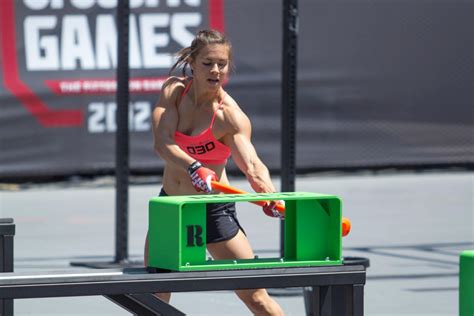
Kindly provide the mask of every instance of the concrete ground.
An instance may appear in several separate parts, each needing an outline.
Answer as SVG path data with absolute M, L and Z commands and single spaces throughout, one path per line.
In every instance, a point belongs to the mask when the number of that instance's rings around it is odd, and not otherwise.
M 345 174 L 329 173 L 300 176 L 296 178 L 296 191 L 327 193 L 340 196 L 344 202 L 343 213 L 352 220 L 352 233 L 343 240 L 343 256 L 366 257 L 370 259 L 365 290 L 365 315 L 458 315 L 458 285 L 459 253 L 466 249 L 474 249 L 474 197 L 473 173 L 465 171 L 437 171 L 414 173 L 392 171 L 374 174 L 369 172 Z M 14 218 L 16 226 L 15 247 L 15 271 L 78 270 L 69 263 L 89 261 L 106 262 L 112 260 L 114 255 L 114 235 L 115 191 L 112 178 L 99 178 L 94 180 L 81 180 L 50 184 L 21 186 L 0 184 L 0 217 Z M 125 311 L 101 297 L 72 297 L 73 298 L 25 299 L 15 301 L 15 315 L 129 315 Z M 129 254 L 132 260 L 141 260 L 147 224 L 147 200 L 159 192 L 159 178 L 136 178 L 130 188 Z M 173 295 L 172 304 L 189 315 L 249 315 L 248 311 L 231 291 L 178 293 Z M 277 255 L 279 244 L 279 221 L 264 216 L 257 206 L 247 203 L 238 203 L 239 217 L 257 254 L 261 257 Z M 271 291 L 288 315 L 304 315 L 303 298 L 294 291 Z M 231 184 L 245 190 L 251 190 L 243 178 L 233 178 Z

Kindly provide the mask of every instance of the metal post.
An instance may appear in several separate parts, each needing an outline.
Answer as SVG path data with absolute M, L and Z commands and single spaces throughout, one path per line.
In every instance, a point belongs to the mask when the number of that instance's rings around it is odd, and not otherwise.
M 128 260 L 128 202 L 129 170 L 129 15 L 130 11 L 129 4 L 129 0 L 119 0 L 117 7 L 118 51 L 118 60 L 116 76 L 117 82 L 116 101 L 117 105 L 116 120 L 117 124 L 116 141 L 116 228 L 115 233 L 116 237 L 115 244 L 115 262 L 123 262 Z
M 116 19 L 117 25 L 117 60 L 116 79 L 117 83 L 116 100 L 117 107 L 116 114 L 116 121 L 117 125 L 116 138 L 115 164 L 116 168 L 115 225 L 115 257 L 112 262 L 71 262 L 71 266 L 77 266 L 93 268 L 115 268 L 127 266 L 132 266 L 136 264 L 129 260 L 128 247 L 128 214 L 129 202 L 128 198 L 129 180 L 129 15 L 130 13 L 129 0 L 119 0 L 117 6 L 117 15 Z
M 15 233 L 15 226 L 12 218 L 0 218 L 0 272 L 13 272 L 14 259 L 14 253 L 13 240 Z M 5 316 L 13 316 L 14 308 L 12 299 L 0 299 L 0 315 Z
M 295 189 L 295 155 L 296 133 L 296 97 L 297 75 L 297 46 L 298 24 L 298 0 L 283 0 L 283 41 L 282 86 L 281 137 L 281 192 L 293 192 Z M 283 258 L 284 228 L 284 222 L 282 221 L 280 227 L 280 254 Z

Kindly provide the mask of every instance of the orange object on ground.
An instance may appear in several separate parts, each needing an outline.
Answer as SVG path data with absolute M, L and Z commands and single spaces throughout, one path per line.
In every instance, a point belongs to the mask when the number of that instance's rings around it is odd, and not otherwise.
M 351 223 L 349 219 L 345 217 L 342 217 L 342 236 L 344 237 L 348 235 L 351 229 Z
M 212 189 L 223 193 L 230 194 L 247 194 L 247 192 L 236 188 L 229 185 L 227 185 L 217 181 L 211 181 L 212 187 Z M 351 229 L 351 223 L 349 219 L 343 216 L 342 221 L 342 236 L 344 237 L 348 235 Z M 277 203 L 276 208 L 280 213 L 284 214 L 285 210 L 285 206 Z M 266 201 L 251 201 L 249 202 L 262 206 L 269 202 Z

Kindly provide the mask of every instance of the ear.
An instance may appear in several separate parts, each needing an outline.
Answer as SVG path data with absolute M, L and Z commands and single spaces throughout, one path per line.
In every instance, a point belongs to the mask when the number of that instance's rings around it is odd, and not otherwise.
M 194 67 L 194 60 L 190 55 L 186 60 L 191 69 L 192 71 Z

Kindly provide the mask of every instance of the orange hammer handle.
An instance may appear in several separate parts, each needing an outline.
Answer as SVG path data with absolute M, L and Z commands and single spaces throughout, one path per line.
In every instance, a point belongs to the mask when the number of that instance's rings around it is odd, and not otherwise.
M 212 190 L 213 189 L 220 192 L 228 194 L 247 194 L 247 192 L 236 188 L 229 185 L 227 185 L 217 181 L 211 181 L 212 186 Z M 269 202 L 265 201 L 250 201 L 251 203 L 256 204 L 262 206 L 266 205 Z M 285 212 L 285 208 L 282 204 L 277 204 L 276 208 L 279 212 L 283 213 Z
M 211 181 L 212 187 L 215 190 L 223 193 L 230 194 L 246 194 L 247 192 L 236 188 L 229 185 L 227 185 L 217 181 Z M 349 219 L 344 217 L 342 219 L 342 236 L 347 236 L 349 233 L 351 228 L 351 224 Z M 280 213 L 284 214 L 285 210 L 285 206 L 277 203 L 276 208 Z M 262 206 L 266 205 L 269 202 L 265 201 L 249 201 L 252 203 Z

